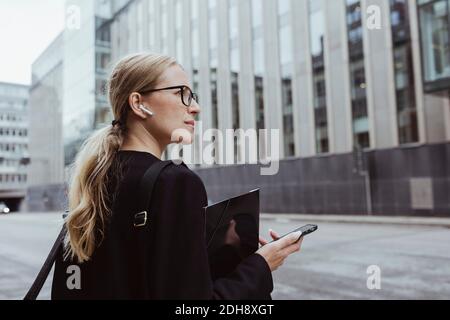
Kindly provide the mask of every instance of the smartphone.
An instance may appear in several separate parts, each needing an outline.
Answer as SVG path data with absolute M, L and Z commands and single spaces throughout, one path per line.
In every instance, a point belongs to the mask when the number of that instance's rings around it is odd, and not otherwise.
M 301 235 L 300 236 L 294 243 L 299 241 L 301 237 L 302 237 L 311 233 L 317 230 L 318 228 L 318 226 L 313 224 L 308 224 L 304 226 L 303 226 L 292 231 L 282 236 L 276 240 L 271 241 L 270 243 L 278 240 L 292 233 L 294 233 L 300 231 L 301 231 Z

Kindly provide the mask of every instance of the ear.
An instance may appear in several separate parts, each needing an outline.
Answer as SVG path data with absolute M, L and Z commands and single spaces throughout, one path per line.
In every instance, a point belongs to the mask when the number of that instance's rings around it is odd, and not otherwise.
M 142 98 L 141 94 L 137 93 L 138 92 L 134 92 L 130 94 L 128 101 L 130 108 L 134 114 L 143 119 L 145 119 L 148 117 L 147 116 L 139 107 L 142 102 Z

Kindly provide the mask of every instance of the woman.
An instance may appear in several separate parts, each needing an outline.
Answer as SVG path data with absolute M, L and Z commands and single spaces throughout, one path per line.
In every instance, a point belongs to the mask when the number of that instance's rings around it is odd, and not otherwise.
M 136 209 L 138 184 L 145 171 L 152 165 L 160 161 L 163 151 L 172 142 L 191 143 L 194 130 L 194 119 L 200 110 L 183 68 L 172 58 L 154 54 L 135 54 L 122 59 L 113 70 L 109 83 L 109 98 L 115 119 L 112 125 L 98 131 L 86 141 L 76 159 L 69 194 L 69 215 L 66 221 L 68 233 L 65 248 L 61 247 L 55 270 L 51 298 L 58 299 L 269 299 L 273 286 L 271 272 L 277 269 L 288 255 L 300 249 L 301 242 L 292 243 L 298 234 L 283 238 L 271 244 L 260 237 L 261 248 L 254 254 L 243 260 L 233 273 L 220 279 L 212 280 L 204 237 L 205 223 L 202 208 L 208 204 L 205 188 L 200 178 L 183 164 L 169 166 L 161 174 L 155 187 L 150 208 L 150 231 L 144 235 L 132 227 L 132 219 Z M 277 239 L 277 235 L 271 232 L 272 238 Z

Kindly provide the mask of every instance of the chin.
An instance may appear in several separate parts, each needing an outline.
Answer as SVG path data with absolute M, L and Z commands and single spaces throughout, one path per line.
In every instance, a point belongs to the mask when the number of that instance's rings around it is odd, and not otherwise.
M 178 128 L 173 131 L 171 135 L 171 139 L 172 143 L 180 143 L 184 145 L 189 145 L 193 143 L 193 132 L 186 128 Z

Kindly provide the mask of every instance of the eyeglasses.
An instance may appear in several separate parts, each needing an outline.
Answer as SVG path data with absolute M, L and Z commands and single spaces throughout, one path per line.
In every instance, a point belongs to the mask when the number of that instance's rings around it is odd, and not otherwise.
M 182 85 L 180 86 L 175 86 L 157 89 L 150 90 L 142 92 L 140 93 L 142 94 L 146 94 L 148 93 L 160 91 L 167 90 L 179 89 L 181 94 L 181 100 L 183 104 L 187 107 L 191 106 L 192 100 L 195 100 L 198 104 L 199 100 L 197 94 L 192 92 L 192 91 L 189 87 Z

